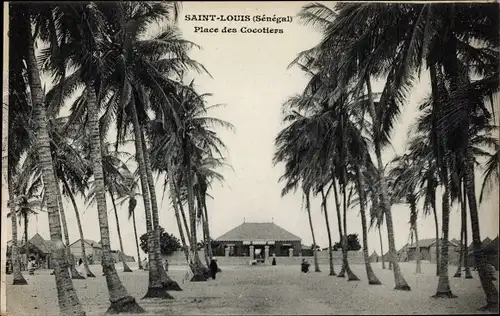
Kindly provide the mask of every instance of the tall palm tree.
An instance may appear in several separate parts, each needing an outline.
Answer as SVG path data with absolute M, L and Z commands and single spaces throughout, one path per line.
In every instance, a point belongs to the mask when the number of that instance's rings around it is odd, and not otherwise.
M 42 176 L 45 187 L 47 197 L 46 202 L 47 211 L 49 218 L 49 225 L 51 240 L 57 243 L 57 247 L 53 252 L 52 256 L 55 269 L 54 269 L 60 309 L 62 314 L 85 315 L 85 314 L 74 289 L 65 260 L 65 251 L 62 240 L 59 213 L 57 201 L 57 186 L 54 174 L 47 123 L 46 109 L 44 105 L 44 97 L 37 60 L 35 54 L 34 44 L 35 40 L 31 29 L 30 18 L 36 14 L 33 7 L 28 4 L 16 4 L 11 7 L 11 27 L 15 26 L 18 27 L 19 35 L 24 35 L 21 37 L 16 37 L 16 41 L 25 40 L 24 47 L 20 51 L 19 56 L 25 56 L 29 85 L 33 108 L 35 112 L 34 120 L 37 124 L 37 146 L 42 168 Z
M 62 21 L 82 21 L 78 23 L 73 23 L 71 28 L 63 30 L 54 30 L 61 36 L 56 37 L 65 39 L 64 45 L 65 49 L 60 49 L 57 43 L 49 42 L 51 51 L 50 58 L 45 60 L 49 70 L 53 73 L 59 75 L 58 85 L 66 92 L 64 84 L 75 82 L 83 84 L 85 88 L 83 97 L 87 112 L 87 125 L 90 136 L 91 160 L 96 192 L 96 197 L 103 256 L 102 264 L 107 283 L 111 304 L 109 311 L 122 312 L 145 312 L 128 293 L 118 276 L 112 259 L 109 241 L 109 233 L 102 162 L 101 139 L 98 112 L 102 97 L 103 80 L 107 77 L 105 56 L 106 39 L 110 39 L 105 29 L 107 25 L 102 13 L 94 3 L 79 3 L 77 4 L 65 4 L 63 8 L 68 10 L 60 10 L 61 16 L 58 18 Z M 58 61 L 63 61 L 63 65 L 70 64 L 74 65 L 77 70 L 70 76 L 72 80 L 66 80 L 60 75 L 61 69 Z M 108 11 L 111 7 L 116 10 L 117 6 L 107 6 Z
M 209 168 L 222 165 L 218 159 L 223 157 L 221 151 L 225 148 L 223 143 L 210 126 L 217 126 L 232 129 L 232 125 L 222 120 L 205 115 L 209 109 L 206 105 L 205 97 L 209 94 L 198 95 L 194 90 L 193 81 L 188 86 L 175 88 L 172 98 L 172 105 L 181 124 L 178 126 L 174 118 L 167 121 L 160 110 L 155 111 L 155 119 L 150 122 L 149 134 L 151 141 L 151 153 L 153 169 L 168 175 L 172 202 L 177 215 L 181 213 L 184 223 L 184 230 L 180 225 L 178 229 L 187 233 L 191 248 L 193 281 L 204 280 L 203 273 L 204 268 L 198 254 L 196 232 L 196 220 L 203 217 L 208 218 L 204 196 L 208 187 L 207 181 L 211 178 L 222 180 L 222 175 L 215 172 Z M 187 225 L 183 207 L 183 201 L 187 202 L 189 217 L 189 225 Z M 207 221 L 204 225 L 204 232 L 207 236 Z
M 334 276 L 336 275 L 334 268 L 333 257 L 333 249 L 332 238 L 330 229 L 330 225 L 328 217 L 327 202 L 327 194 L 326 196 L 323 189 L 321 189 L 322 206 L 324 215 L 325 216 L 325 220 L 327 231 L 329 244 L 329 248 L 328 252 L 329 256 L 329 266 L 330 270 L 329 275 Z

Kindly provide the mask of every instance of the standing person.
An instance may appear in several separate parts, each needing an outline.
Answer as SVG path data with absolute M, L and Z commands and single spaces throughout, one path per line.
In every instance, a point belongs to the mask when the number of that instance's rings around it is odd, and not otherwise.
M 275 266 L 276 264 L 276 257 L 274 253 L 273 252 L 272 265 Z
M 215 258 L 213 256 L 212 259 L 210 263 L 210 267 L 211 275 L 212 279 L 216 280 L 216 275 L 218 270 L 218 266 Z
M 32 256 L 28 262 L 28 269 L 29 275 L 34 275 L 34 259 Z
M 169 262 L 168 264 L 168 259 L 165 259 L 165 271 L 168 272 Z
M 77 270 L 80 275 L 86 278 L 87 275 L 84 267 L 82 258 L 81 257 L 78 261 L 78 265 Z

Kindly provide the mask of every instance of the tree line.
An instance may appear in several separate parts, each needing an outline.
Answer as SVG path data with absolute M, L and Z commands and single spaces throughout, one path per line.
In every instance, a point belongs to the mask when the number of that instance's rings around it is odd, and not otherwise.
M 162 247 L 160 240 L 159 210 L 154 175 L 163 180 L 163 191 L 168 194 L 175 213 L 186 260 L 196 281 L 206 281 L 204 273 L 212 248 L 206 246 L 204 263 L 198 254 L 197 223 L 202 225 L 204 245 L 210 245 L 209 214 L 206 200 L 213 182 L 224 179 L 217 169 L 225 166 L 225 147 L 214 128 L 233 128 L 231 124 L 209 115 L 210 110 L 221 105 L 209 105 L 207 99 L 211 94 L 200 94 L 186 74 L 209 74 L 203 65 L 189 57 L 189 52 L 199 46 L 184 39 L 176 23 L 180 8 L 177 2 L 85 2 L 71 3 L 9 3 L 9 98 L 3 109 L 4 118 L 8 116 L 8 138 L 3 140 L 8 153 L 4 171 L 7 176 L 12 234 L 11 259 L 13 263 L 13 284 L 27 284 L 21 272 L 17 241 L 17 215 L 24 219 L 24 235 L 26 247 L 29 215 L 45 210 L 49 219 L 50 240 L 55 244 L 52 255 L 60 312 L 64 315 L 86 315 L 73 286 L 73 279 L 83 278 L 76 269 L 69 247 L 68 225 L 62 200 L 69 197 L 75 213 L 87 277 L 96 277 L 90 269 L 85 251 L 83 227 L 76 197 L 81 195 L 94 212 L 84 216 L 98 216 L 102 251 L 102 265 L 110 300 L 109 313 L 129 312 L 141 314 L 144 310 L 125 288 L 117 274 L 111 253 L 108 214 L 108 196 L 113 207 L 121 254 L 123 247 L 118 212 L 120 206 L 126 206 L 133 223 L 138 261 L 140 256 L 136 222 L 136 209 L 139 199 L 143 201 L 146 221 L 147 247 L 149 281 L 145 298 L 174 298 L 167 292 L 182 290 L 164 269 L 161 259 Z M 127 144 L 134 145 L 135 154 L 122 151 Z M 41 78 L 49 78 L 53 85 L 48 91 Z M 122 256 L 124 272 L 132 272 Z M 62 116 L 61 111 L 68 106 L 70 115 Z
M 380 284 L 369 262 L 367 230 L 372 227 L 378 228 L 381 241 L 380 226 L 386 225 L 389 243 L 388 258 L 390 267 L 393 271 L 396 290 L 411 290 L 398 265 L 391 206 L 395 204 L 407 204 L 410 209 L 410 234 L 416 245 L 416 273 L 421 272 L 417 224 L 419 216 L 433 215 L 438 253 L 437 268 L 438 282 L 435 297 L 455 297 L 450 286 L 448 273 L 449 249 L 449 216 L 452 203 L 459 203 L 461 211 L 461 243 L 467 245 L 467 217 L 470 216 L 474 256 L 487 305 L 482 308 L 498 310 L 498 292 L 487 269 L 480 237 L 478 204 L 488 192 L 491 185 L 498 185 L 499 172 L 498 129 L 495 125 L 493 97 L 499 91 L 498 4 L 436 4 L 339 3 L 331 6 L 312 2 L 303 7 L 298 16 L 301 22 L 316 27 L 323 35 L 318 44 L 302 52 L 291 62 L 290 67 L 299 67 L 309 80 L 303 91 L 289 98 L 283 105 L 283 122 L 287 125 L 276 135 L 274 164 L 283 164 L 285 170 L 280 180 L 283 184 L 282 196 L 300 189 L 308 213 L 313 243 L 317 244 L 311 218 L 311 196 L 319 196 L 328 234 L 330 254 L 329 275 L 335 275 L 332 253 L 332 236 L 328 216 L 327 202 L 333 194 L 343 257 L 339 278 L 347 275 L 349 281 L 360 280 L 350 268 L 347 256 L 347 209 L 359 208 L 362 230 L 362 244 L 368 284 Z M 405 153 L 384 164 L 381 152 L 390 144 L 395 125 L 413 86 L 427 75 L 431 78 L 429 84 L 431 92 L 418 106 L 419 113 L 409 130 Z M 483 170 L 479 202 L 476 192 L 476 170 Z M 441 227 L 438 223 L 436 195 L 441 192 Z M 460 276 L 463 258 L 467 258 L 467 249 L 461 245 L 460 263 L 456 276 Z M 382 91 L 378 92 L 371 87 L 376 80 L 383 83 Z M 320 271 L 315 251 L 315 271 Z M 471 276 L 466 260 L 466 276 Z M 420 201 L 424 208 L 419 210 Z

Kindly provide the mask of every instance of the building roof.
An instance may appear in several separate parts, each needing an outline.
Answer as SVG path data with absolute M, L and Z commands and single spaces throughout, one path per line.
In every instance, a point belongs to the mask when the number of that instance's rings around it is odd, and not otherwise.
M 497 255 L 500 249 L 499 238 L 497 235 L 497 237 L 489 242 L 486 242 L 486 244 L 483 240 L 482 246 L 482 250 L 483 250 L 487 253 L 497 253 Z M 473 255 L 474 253 L 474 249 L 473 244 L 470 245 L 472 246 L 468 248 L 468 253 L 469 255 Z
M 98 248 L 102 248 L 101 244 L 93 240 L 88 239 L 84 239 L 84 242 L 91 246 L 91 247 Z M 77 240 L 70 245 L 70 246 L 74 246 L 73 245 L 80 242 L 80 239 Z
M 376 251 L 372 251 L 374 252 L 370 255 L 370 258 L 378 258 L 379 257 Z
M 51 253 L 56 247 L 54 241 L 50 240 L 45 240 L 42 236 L 37 233 L 28 241 L 28 243 L 37 248 L 44 253 L 47 254 Z
M 216 241 L 250 241 L 259 240 L 282 241 L 301 241 L 301 238 L 289 232 L 273 223 L 253 223 L 245 222 L 219 237 Z
M 482 242 L 482 246 L 485 246 L 492 242 L 492 240 L 488 237 L 486 237 Z M 473 249 L 474 247 L 473 240 L 468 247 L 468 249 Z M 493 240 L 493 241 L 499 237 L 497 236 L 498 237 Z
M 429 238 L 427 239 L 423 239 L 419 240 L 419 247 L 422 248 L 428 248 L 434 245 L 436 240 L 435 238 Z M 455 239 L 454 239 L 447 241 L 454 246 L 458 247 L 460 243 L 455 241 Z M 410 245 L 409 248 L 416 248 L 416 243 L 414 243 Z

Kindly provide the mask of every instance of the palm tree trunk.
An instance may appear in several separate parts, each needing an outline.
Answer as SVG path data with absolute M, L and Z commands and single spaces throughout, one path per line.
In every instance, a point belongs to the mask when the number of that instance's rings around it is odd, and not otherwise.
M 65 215 L 65 211 L 62 202 L 62 197 L 59 185 L 57 182 L 56 187 L 58 195 L 58 202 L 61 221 L 64 233 L 64 237 L 66 242 L 65 249 L 66 247 L 66 258 L 68 262 L 71 275 L 73 279 L 85 279 L 85 277 L 79 274 L 80 273 L 76 270 L 74 258 L 70 250 L 69 232 L 68 230 L 67 223 Z
M 210 261 L 209 259 L 208 248 L 209 244 L 208 243 L 207 235 L 206 230 L 207 232 L 206 223 L 207 223 L 205 217 L 203 209 L 203 207 L 200 202 L 198 208 L 199 206 L 199 212 L 201 213 L 201 217 L 203 229 L 202 230 L 203 234 L 204 248 L 204 255 L 207 267 L 211 266 L 210 265 Z
M 184 230 L 186 231 L 186 234 L 188 237 L 189 243 L 191 243 L 190 237 L 189 236 L 191 236 L 190 229 L 188 223 L 187 218 L 185 214 L 184 208 L 180 197 L 180 190 L 177 185 L 176 183 L 176 190 L 179 208 L 182 218 L 184 226 Z
M 435 197 L 432 202 L 432 206 L 434 219 L 435 228 L 436 242 L 436 276 L 439 276 L 440 272 L 440 247 L 439 228 L 437 212 L 435 202 Z
M 62 241 L 60 220 L 59 215 L 59 209 L 57 203 L 57 184 L 55 179 L 51 153 L 50 142 L 47 126 L 47 117 L 44 105 L 44 98 L 38 66 L 35 55 L 34 46 L 34 39 L 30 36 L 28 40 L 28 57 L 26 62 L 28 71 L 28 75 L 33 107 L 35 112 L 35 120 L 38 126 L 37 134 L 37 146 L 42 172 L 43 181 L 45 186 L 46 202 L 51 240 L 57 244 L 56 249 L 53 250 L 51 259 L 54 264 L 54 271 L 59 304 L 61 314 L 66 315 L 85 315 L 73 285 L 65 259 L 65 249 Z
M 472 277 L 468 263 L 468 240 L 467 219 L 467 196 L 465 180 L 464 178 L 463 184 L 463 188 L 462 192 L 463 196 L 462 199 L 464 206 L 464 237 L 464 257 L 465 277 L 467 279 L 472 279 Z
M 335 178 L 333 176 L 332 178 L 332 182 L 336 207 L 337 213 L 336 211 L 337 217 L 338 226 L 340 242 L 342 246 L 342 256 L 344 253 L 344 247 L 343 242 L 344 236 L 342 227 L 341 212 L 341 203 L 338 194 L 338 192 Z M 336 275 L 339 277 L 345 277 L 345 262 L 343 259 L 342 262 L 341 271 Z
M 385 265 L 384 252 L 383 251 L 382 236 L 380 226 L 378 226 L 379 237 L 381 250 L 381 257 L 382 265 L 382 269 L 385 269 L 386 268 Z
M 201 220 L 202 227 L 202 231 L 204 255 L 205 262 L 207 267 L 209 267 L 210 263 L 208 256 L 207 240 L 206 235 L 206 228 L 205 224 L 206 222 L 204 216 L 203 206 L 202 205 L 199 187 L 198 185 L 195 189 L 193 189 L 195 197 L 196 203 L 196 209 L 197 219 Z
M 368 250 L 367 224 L 366 219 L 365 209 L 366 203 L 366 197 L 364 189 L 365 185 L 363 175 L 359 167 L 356 171 L 357 183 L 358 193 L 360 204 L 360 212 L 362 228 L 363 250 L 364 259 L 366 272 L 367 273 L 368 283 L 372 285 L 378 285 L 382 284 L 375 274 L 371 266 Z
M 193 257 L 193 276 L 190 281 L 208 281 L 203 272 L 203 267 L 199 257 L 197 246 L 196 218 L 196 212 L 194 204 L 194 196 L 190 170 L 185 170 L 185 179 L 187 188 L 188 198 L 189 218 L 191 233 L 190 238 L 191 250 Z
M 460 197 L 461 217 L 461 224 L 460 239 L 459 260 L 457 264 L 457 270 L 453 277 L 456 277 L 461 278 L 462 265 L 464 258 L 464 229 L 466 213 L 466 207 L 462 198 L 462 194 L 460 192 Z
M 137 228 L 135 214 L 135 210 L 137 203 L 136 199 L 132 197 L 131 197 L 129 201 L 129 214 L 131 214 L 133 220 L 133 224 L 135 240 L 137 252 L 138 264 L 138 269 L 142 270 L 143 269 L 140 256 L 140 249 L 138 239 Z
M 25 212 L 23 212 L 24 230 L 24 242 L 25 248 L 24 261 L 26 269 L 27 269 L 28 263 L 28 257 L 29 253 L 28 248 L 28 214 Z
M 306 202 L 306 208 L 308 215 L 309 222 L 312 235 L 313 243 L 313 252 L 315 268 L 315 272 L 321 272 L 319 265 L 317 254 L 316 243 L 313 225 L 312 220 L 311 210 L 310 203 L 310 199 L 309 192 L 305 192 Z
M 101 141 L 99 127 L 98 110 L 96 96 L 93 82 L 87 83 L 88 97 L 88 103 L 87 101 L 89 121 L 91 152 L 91 161 L 93 165 L 93 172 L 96 191 L 96 198 L 100 232 L 102 251 L 102 266 L 106 281 L 111 304 L 106 313 L 119 313 L 123 312 L 134 313 L 143 313 L 144 311 L 137 303 L 134 297 L 130 296 L 119 278 L 111 255 L 109 229 L 106 200 L 104 179 L 102 163 L 102 158 Z
M 449 221 L 450 204 L 449 201 L 450 190 L 448 180 L 448 172 L 446 164 L 443 167 L 443 175 L 444 191 L 442 201 L 442 238 L 441 253 L 440 272 L 437 291 L 433 297 L 445 297 L 450 298 L 457 297 L 453 295 L 450 287 L 448 271 L 448 263 L 449 259 L 448 250 L 449 248 L 448 243 Z
M 189 265 L 189 249 L 187 245 L 180 217 L 178 205 L 178 197 L 175 188 L 174 180 L 172 175 L 170 178 L 170 195 L 172 200 L 172 204 L 174 208 L 175 215 L 180 236 L 183 249 L 188 267 Z
M 167 290 L 178 291 L 182 291 L 178 283 L 169 277 L 162 263 L 162 259 L 160 241 L 160 233 L 159 214 L 157 202 L 156 193 L 150 159 L 144 134 L 144 131 L 141 127 L 141 142 L 143 153 L 145 165 L 147 180 L 149 191 L 151 198 L 151 210 L 155 240 L 154 249 L 156 261 L 161 280 L 163 285 Z
M 369 110 L 373 123 L 373 137 L 378 170 L 381 196 L 381 200 L 386 220 L 389 245 L 389 259 L 393 270 L 395 282 L 395 289 L 409 291 L 411 289 L 402 274 L 399 266 L 396 260 L 396 251 L 394 237 L 394 230 L 393 226 L 391 208 L 390 204 L 387 184 L 384 173 L 384 166 L 382 160 L 381 149 L 381 145 L 378 128 L 379 124 L 377 116 L 371 88 L 370 78 L 366 78 L 369 100 Z
M 415 235 L 415 242 L 416 250 L 415 254 L 416 264 L 416 273 L 419 274 L 421 273 L 421 259 L 418 234 L 417 221 L 418 214 L 417 207 L 416 202 L 417 204 L 417 199 L 415 195 L 412 194 L 410 197 L 410 201 L 409 201 L 411 212 L 411 221 L 412 230 Z
M 11 254 L 11 258 L 13 270 L 13 285 L 24 285 L 28 284 L 26 280 L 23 276 L 21 270 L 21 262 L 18 250 L 17 241 L 18 243 L 17 230 L 17 226 L 16 215 L 14 207 L 13 208 L 14 203 L 12 202 L 10 204 L 10 213 L 12 228 L 12 237 Z M 8 185 L 9 195 L 11 202 L 15 197 L 12 187 L 10 176 L 8 176 L 8 181 L 9 181 Z
M 322 200 L 322 205 L 324 214 L 328 237 L 329 247 L 328 253 L 329 257 L 329 266 L 330 270 L 329 275 L 331 276 L 335 276 L 336 274 L 334 270 L 333 251 L 332 239 L 331 234 L 330 226 L 328 216 L 328 212 L 326 203 L 327 203 L 325 194 L 324 193 L 323 189 L 321 190 Z
M 82 254 L 82 258 L 87 276 L 88 277 L 95 277 L 95 276 L 91 271 L 89 267 L 88 260 L 86 253 L 85 246 L 83 230 L 82 228 L 81 221 L 78 209 L 74 196 L 64 176 L 62 179 L 64 187 L 68 193 L 74 209 L 80 236 L 80 243 Z
M 486 268 L 486 261 L 482 249 L 482 243 L 480 237 L 479 221 L 478 216 L 478 211 L 475 193 L 474 162 L 474 158 L 468 153 L 468 159 L 465 172 L 465 183 L 469 204 L 469 208 L 471 219 L 472 235 L 475 260 L 479 276 L 484 293 L 485 292 L 487 304 L 480 309 L 483 311 L 490 310 L 498 313 L 499 300 L 498 302 L 498 291 L 493 281 Z
M 120 250 L 120 258 L 122 262 L 123 266 L 123 272 L 132 272 L 132 271 L 126 262 L 124 256 L 123 242 L 122 241 L 121 232 L 119 222 L 118 214 L 117 210 L 114 196 L 112 191 L 110 189 L 109 192 L 113 206 L 117 228 L 118 238 L 119 238 Z
M 211 259 L 213 256 L 212 241 L 210 233 L 209 224 L 208 213 L 205 196 L 204 195 L 200 198 L 202 199 L 202 204 L 204 215 L 205 222 L 206 228 L 206 233 L 207 245 L 208 255 Z
M 149 265 L 148 274 L 149 272 L 148 290 L 143 298 L 158 298 L 173 299 L 173 297 L 164 289 L 160 273 L 156 262 L 154 246 L 155 244 L 155 234 L 152 222 L 151 207 L 151 200 L 149 192 L 144 156 L 144 152 L 142 149 L 142 133 L 139 122 L 135 105 L 130 103 L 130 110 L 133 126 L 134 137 L 136 156 L 139 172 L 142 195 L 146 220 L 148 252 L 147 250 Z
M 431 92 L 433 101 L 432 114 L 431 142 L 433 146 L 435 153 L 436 162 L 439 164 L 441 160 L 441 156 L 440 149 L 441 147 L 439 135 L 439 129 L 437 123 L 440 105 L 440 100 L 438 82 L 437 71 L 437 67 L 435 64 L 431 64 L 429 68 L 431 83 Z M 436 263 L 437 275 L 439 276 L 441 272 L 440 257 L 441 257 L 440 250 L 440 240 L 438 232 L 439 231 L 437 217 L 435 201 L 435 190 L 433 199 L 432 204 L 434 214 L 436 229 Z
M 343 212 L 344 238 L 342 239 L 343 259 L 344 264 L 344 269 L 347 274 L 348 278 L 348 281 L 358 281 L 360 280 L 354 273 L 350 268 L 350 266 L 348 260 L 348 240 L 346 220 L 347 206 L 347 200 L 346 185 L 345 181 L 342 185 L 342 187 L 343 193 L 342 191 L 343 199 Z M 344 169 L 344 179 L 348 178 L 346 177 L 345 168 Z
M 180 190 L 177 183 L 174 180 L 174 189 L 176 194 L 176 198 L 181 216 L 183 221 L 184 229 L 189 242 L 188 253 L 191 246 L 191 242 L 190 237 L 191 235 L 189 227 L 187 220 L 182 202 L 180 196 Z M 190 265 L 191 269 L 193 269 L 191 263 Z

